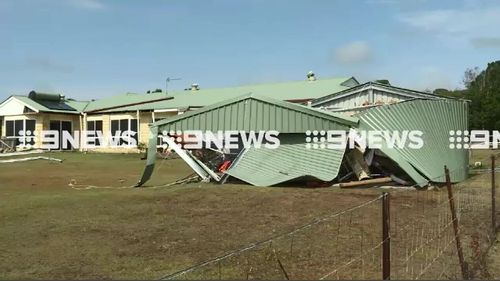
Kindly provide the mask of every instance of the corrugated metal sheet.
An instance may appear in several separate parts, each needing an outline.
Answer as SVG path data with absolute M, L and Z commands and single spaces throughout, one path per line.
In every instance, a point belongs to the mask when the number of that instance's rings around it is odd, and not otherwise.
M 424 145 L 422 149 L 401 148 L 382 148 L 381 150 L 395 161 L 417 182 L 422 182 L 422 175 L 432 182 L 444 182 L 444 168 L 445 164 L 450 169 L 452 181 L 456 182 L 464 180 L 468 177 L 468 151 L 464 149 L 450 149 L 450 131 L 468 130 L 468 102 L 459 100 L 414 100 L 396 104 L 381 106 L 369 109 L 357 115 L 360 119 L 360 130 L 396 131 L 413 130 L 419 130 L 423 132 Z
M 238 164 L 227 171 L 229 175 L 256 186 L 270 186 L 307 176 L 318 179 L 322 181 L 331 181 L 337 177 L 344 154 L 345 150 L 337 150 L 325 148 L 306 148 L 305 134 L 290 135 L 280 136 L 281 145 L 277 149 L 259 148 L 249 148 L 240 158 Z
M 257 95 L 280 100 L 296 100 L 311 99 L 342 91 L 358 84 L 356 80 L 352 77 L 338 77 L 340 78 L 319 79 L 315 81 L 294 81 L 290 82 L 249 85 L 236 87 L 218 88 L 205 88 L 195 91 L 179 91 L 166 93 L 138 94 L 126 94 L 98 100 L 90 103 L 86 110 L 89 111 L 123 105 L 123 107 L 104 110 L 103 112 L 133 111 L 138 110 L 167 109 L 173 109 L 189 107 L 200 107 L 213 104 L 240 96 L 251 92 Z M 172 96 L 172 100 L 129 106 L 126 104 L 156 99 L 167 96 Z
M 248 162 L 252 163 L 250 159 L 266 159 L 274 168 L 289 174 L 283 174 L 281 178 L 277 177 L 258 183 L 265 184 L 309 174 L 322 180 L 332 180 L 337 174 L 344 151 L 305 150 L 305 132 L 309 130 L 347 130 L 358 125 L 358 119 L 344 116 L 300 105 L 264 97 L 257 97 L 250 94 L 216 104 L 154 123 L 151 126 L 152 137 L 148 146 L 148 151 L 156 151 L 156 139 L 159 132 L 176 130 L 200 130 L 213 132 L 230 130 L 245 131 L 256 131 L 275 130 L 281 134 L 296 133 L 301 134 L 302 138 L 299 143 L 286 145 L 274 150 L 257 150 L 249 149 Z M 148 158 L 146 168 L 138 186 L 149 180 L 154 167 L 155 153 L 148 153 Z M 242 170 L 237 174 L 244 179 L 248 176 L 265 178 L 266 174 L 257 174 L 253 173 L 247 174 Z M 255 167 L 248 164 L 247 172 Z M 268 169 L 272 168 L 264 165 Z
M 16 95 L 8 98 L 6 101 L 10 99 L 11 97 L 16 99 L 24 103 L 30 107 L 39 111 L 48 112 L 60 113 L 75 114 L 80 114 L 79 110 L 80 111 L 85 107 L 88 102 L 75 101 L 65 100 L 63 104 L 72 108 L 76 110 L 74 110 L 52 109 L 47 107 L 40 103 L 34 100 L 33 100 L 26 96 L 22 96 Z
M 350 126 L 356 126 L 358 121 L 357 119 L 322 111 L 308 107 L 263 97 L 258 97 L 250 94 L 206 107 L 199 110 L 193 111 L 154 123 L 152 126 L 158 126 L 160 131 L 194 130 L 211 131 L 243 130 L 244 131 L 258 131 L 275 130 L 281 133 L 303 133 L 309 130 L 348 130 Z

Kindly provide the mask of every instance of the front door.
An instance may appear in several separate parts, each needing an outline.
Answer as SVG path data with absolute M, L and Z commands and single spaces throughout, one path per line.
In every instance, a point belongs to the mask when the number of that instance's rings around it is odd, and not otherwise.
M 59 133 L 58 149 L 61 150 L 68 150 L 73 148 L 71 144 L 68 140 L 65 140 L 66 144 L 65 146 L 63 143 L 63 132 L 68 132 L 71 136 L 72 134 L 72 123 L 73 122 L 69 121 L 51 120 L 50 123 L 49 129 L 52 131 L 58 131 Z

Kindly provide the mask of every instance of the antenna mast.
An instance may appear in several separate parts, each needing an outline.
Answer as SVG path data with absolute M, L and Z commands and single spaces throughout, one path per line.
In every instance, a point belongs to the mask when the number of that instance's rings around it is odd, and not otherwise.
M 168 94 L 168 85 L 170 81 L 181 80 L 183 79 L 181 78 L 173 78 L 167 77 L 166 79 L 166 83 L 165 94 Z

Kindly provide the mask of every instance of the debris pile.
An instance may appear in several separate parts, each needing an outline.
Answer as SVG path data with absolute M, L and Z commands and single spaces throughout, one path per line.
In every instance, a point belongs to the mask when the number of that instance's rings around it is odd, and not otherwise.
M 16 151 L 16 139 L 13 139 L 4 138 L 0 139 L 0 154 L 3 153 L 11 153 Z
M 463 101 L 418 99 L 394 104 L 372 107 L 352 117 L 343 116 L 314 108 L 249 95 L 234 100 L 230 100 L 155 123 L 150 127 L 153 136 L 150 140 L 146 168 L 137 186 L 143 185 L 150 177 L 153 172 L 156 155 L 156 139 L 159 132 L 176 132 L 175 135 L 166 135 L 163 141 L 167 143 L 169 148 L 189 165 L 202 181 L 211 181 L 223 184 L 229 181 L 240 181 L 256 186 L 272 186 L 300 182 L 301 186 L 316 187 L 337 186 L 345 188 L 377 186 L 411 186 L 424 187 L 433 182 L 439 183 L 444 182 L 443 169 L 445 165 L 450 169 L 452 182 L 464 181 L 468 174 L 468 151 L 461 149 L 449 150 L 449 132 L 453 130 L 466 130 L 468 105 Z M 185 140 L 194 139 L 186 131 L 214 131 L 237 130 L 244 133 L 237 139 L 240 144 L 251 132 L 278 131 L 279 146 L 270 148 L 264 145 L 256 146 L 241 146 L 237 149 L 228 149 L 204 140 L 200 149 L 184 149 Z M 407 145 L 402 147 L 384 144 L 378 147 L 370 146 L 361 132 L 375 130 L 382 132 L 396 132 L 382 135 L 387 144 L 396 137 L 397 132 L 416 130 L 424 146 L 417 149 Z M 312 132 L 325 131 L 345 132 L 346 145 L 333 148 L 328 145 L 330 141 L 315 137 L 305 137 Z M 447 122 L 436 122 L 436 120 L 447 120 Z M 219 143 L 226 143 L 226 138 Z

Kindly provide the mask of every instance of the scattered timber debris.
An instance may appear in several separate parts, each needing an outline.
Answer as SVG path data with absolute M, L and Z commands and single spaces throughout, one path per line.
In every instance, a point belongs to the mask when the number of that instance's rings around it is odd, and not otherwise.
M 356 181 L 347 182 L 338 184 L 340 188 L 347 188 L 360 187 L 364 187 L 374 185 L 378 185 L 393 182 L 392 178 L 390 177 L 382 177 L 384 178 L 379 178 L 371 179 Z
M 11 153 L 16 151 L 16 141 L 15 139 L 11 139 L 3 138 L 1 139 L 0 140 L 0 154 L 5 153 Z
M 14 159 L 0 160 L 0 163 L 10 163 L 23 162 L 37 160 L 45 160 L 59 162 L 59 163 L 63 162 L 63 160 L 55 158 L 49 157 L 38 156 L 36 157 L 18 158 Z
M 46 152 L 46 151 L 39 149 L 35 149 L 37 150 L 20 151 L 18 152 L 8 152 L 10 153 L 4 152 L 6 153 L 0 153 L 0 157 L 7 157 L 16 156 L 25 155 L 34 154 L 38 154 Z

